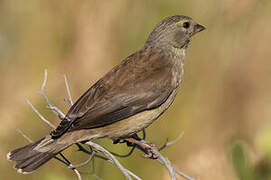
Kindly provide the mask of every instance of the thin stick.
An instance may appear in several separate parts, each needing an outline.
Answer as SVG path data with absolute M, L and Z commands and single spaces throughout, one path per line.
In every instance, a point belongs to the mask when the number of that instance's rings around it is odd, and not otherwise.
M 166 146 L 170 146 L 176 143 L 183 137 L 184 133 L 183 131 L 182 131 L 175 140 L 174 140 L 167 142 Z
M 89 156 L 89 158 L 85 161 L 82 163 L 76 165 L 72 165 L 71 167 L 71 165 L 68 167 L 73 169 L 74 168 L 78 168 L 83 166 L 89 163 L 93 158 L 95 154 L 95 152 L 93 152 L 93 154 Z
M 161 150 L 176 143 L 183 137 L 184 133 L 183 130 L 176 139 L 165 143 L 163 146 L 164 147 L 159 150 Z M 178 169 L 174 167 L 173 168 L 174 172 L 176 173 L 187 180 L 196 180 L 191 177 L 182 172 Z
M 72 170 L 75 172 L 78 178 L 78 180 L 82 180 L 81 176 L 78 170 L 74 168 Z
M 66 89 L 68 96 L 69 99 L 68 100 L 69 105 L 72 106 L 73 104 L 73 103 L 70 91 L 67 78 L 65 74 L 64 77 Z
M 177 174 L 181 176 L 187 180 L 194 180 L 194 179 L 185 174 L 176 168 L 173 167 L 168 159 L 163 156 L 155 147 L 153 147 L 149 150 L 154 154 L 154 156 L 158 158 L 156 160 L 167 168 L 170 176 L 171 180 L 175 180 L 178 178 L 174 175 Z M 182 132 L 177 138 L 169 143 L 167 144 L 170 144 L 164 147 L 166 147 L 173 144 L 177 142 L 177 140 L 181 139 L 181 138 L 183 134 Z M 148 143 L 143 140 L 140 142 L 147 144 L 148 146 Z
M 168 159 L 161 155 L 159 151 L 155 149 L 152 149 L 152 152 L 158 157 L 157 160 L 159 162 L 165 166 L 168 170 L 171 180 L 177 180 L 177 177 L 175 176 L 175 172 L 173 167 Z
M 196 180 L 192 178 L 182 172 L 178 169 L 174 167 L 174 169 L 175 173 L 176 173 L 187 180 Z
M 38 111 L 27 98 L 26 101 L 27 103 L 32 109 L 40 118 L 42 120 L 48 125 L 52 128 L 55 129 L 56 127 L 50 122 L 41 115 Z
M 126 168 L 127 173 L 131 175 L 134 179 L 138 180 L 142 180 L 142 179 L 129 170 L 127 169 Z
M 184 133 L 183 130 L 176 139 L 171 141 L 170 140 L 169 142 L 167 138 L 166 141 L 159 149 L 159 151 L 161 151 L 167 147 L 172 145 L 176 143 L 183 137 Z
M 140 178 L 135 175 L 128 172 L 127 169 L 125 169 L 113 155 L 108 151 L 101 146 L 90 141 L 89 140 L 86 144 L 90 145 L 92 147 L 101 152 L 111 160 L 120 170 L 127 180 L 132 180 L 131 176 L 130 176 L 131 174 L 134 178 L 139 180 Z
M 33 143 L 34 142 L 19 129 L 16 129 L 16 131 L 24 137 L 29 143 Z
M 45 92 L 45 88 L 47 80 L 47 69 L 45 69 L 44 74 L 44 80 L 42 84 L 40 92 L 43 97 L 46 101 L 50 109 L 56 114 L 61 118 L 59 119 L 64 119 L 65 116 L 63 112 L 62 114 L 62 111 L 59 109 L 51 102 L 50 101 L 46 95 Z

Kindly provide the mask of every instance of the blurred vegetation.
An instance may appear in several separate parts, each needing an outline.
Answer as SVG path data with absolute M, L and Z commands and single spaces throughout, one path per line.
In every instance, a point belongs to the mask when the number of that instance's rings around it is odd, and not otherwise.
M 185 78 L 181 91 L 173 105 L 165 114 L 148 129 L 148 140 L 160 145 L 168 138 L 172 139 L 178 136 L 180 131 L 186 132 L 181 141 L 163 152 L 174 165 L 193 177 L 203 180 L 215 179 L 224 180 L 270 180 L 271 146 L 271 55 L 270 47 L 271 31 L 271 0 L 202 0 L 198 1 L 182 0 L 144 0 L 130 1 L 126 0 L 106 1 L 91 0 L 87 1 L 77 1 L 69 0 L 52 1 L 32 0 L 24 1 L 0 0 L 0 112 L 1 116 L 0 137 L 0 179 L 75 179 L 75 174 L 53 159 L 32 175 L 20 175 L 12 168 L 12 164 L 5 159 L 5 154 L 12 149 L 28 143 L 15 130 L 19 128 L 35 141 L 51 131 L 32 111 L 25 101 L 28 97 L 43 115 L 57 125 L 59 120 L 46 108 L 45 103 L 38 92 L 43 79 L 43 70 L 48 67 L 49 75 L 46 90 L 51 100 L 65 112 L 69 109 L 63 100 L 66 96 L 63 75 L 67 73 L 74 101 L 90 86 L 104 74 L 130 54 L 142 47 L 148 35 L 156 24 L 164 17 L 179 14 L 191 16 L 198 22 L 206 26 L 207 30 L 195 36 L 187 52 L 185 68 Z M 133 156 L 120 160 L 122 164 L 144 179 L 169 179 L 167 171 L 155 162 L 142 158 L 141 153 L 137 151 Z M 95 174 L 105 179 L 124 179 L 115 167 L 100 160 L 95 160 Z M 64 152 L 75 163 L 81 162 L 88 157 L 77 152 L 74 147 Z M 122 153 L 129 151 L 124 145 L 114 145 L 108 140 L 99 140 L 101 144 L 112 150 Z M 91 173 L 91 164 L 81 169 L 84 179 L 96 179 Z
M 247 152 L 247 151 L 252 148 L 245 148 L 245 142 L 239 141 L 235 141 L 232 145 L 230 157 L 231 157 L 233 167 L 236 173 L 237 177 L 241 180 L 270 180 L 271 178 L 271 164 L 270 157 L 263 156 L 255 162 L 253 163 Z

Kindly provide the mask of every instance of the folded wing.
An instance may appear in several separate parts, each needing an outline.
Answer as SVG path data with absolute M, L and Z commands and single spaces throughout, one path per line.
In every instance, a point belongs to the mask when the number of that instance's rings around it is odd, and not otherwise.
M 81 96 L 78 100 L 70 109 L 66 116 L 65 120 L 63 120 L 58 128 L 50 133 L 54 137 L 58 137 L 67 131 L 72 131 L 81 129 L 85 129 L 102 127 L 127 118 L 137 113 L 158 107 L 163 104 L 174 89 L 174 83 L 172 83 L 172 62 L 168 59 L 157 54 L 151 53 L 145 50 L 146 51 L 140 51 L 128 57 L 120 64 L 114 68 L 101 79 L 97 82 Z

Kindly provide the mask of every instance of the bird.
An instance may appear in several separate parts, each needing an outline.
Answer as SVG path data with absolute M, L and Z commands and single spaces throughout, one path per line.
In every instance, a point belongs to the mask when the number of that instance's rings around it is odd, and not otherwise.
M 119 64 L 114 67 L 93 85 L 74 103 L 56 129 L 52 131 L 46 136 L 37 141 L 12 151 L 7 154 L 7 159 L 11 161 L 15 161 L 15 167 L 19 173 L 30 173 L 37 169 L 45 163 L 73 144 L 92 140 L 100 138 L 123 139 L 131 137 L 146 128 L 165 112 L 174 101 L 183 79 L 185 54 L 192 37 L 199 32 L 203 31 L 205 27 L 197 23 L 190 17 L 182 15 L 176 15 L 167 17 L 157 24 L 147 39 L 143 47 L 123 60 Z

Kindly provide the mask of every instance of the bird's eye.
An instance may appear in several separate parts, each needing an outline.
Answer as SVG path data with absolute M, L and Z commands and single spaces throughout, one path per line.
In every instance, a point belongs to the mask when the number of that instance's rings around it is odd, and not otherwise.
M 183 25 L 184 28 L 187 29 L 190 27 L 190 23 L 188 22 L 184 22 Z

